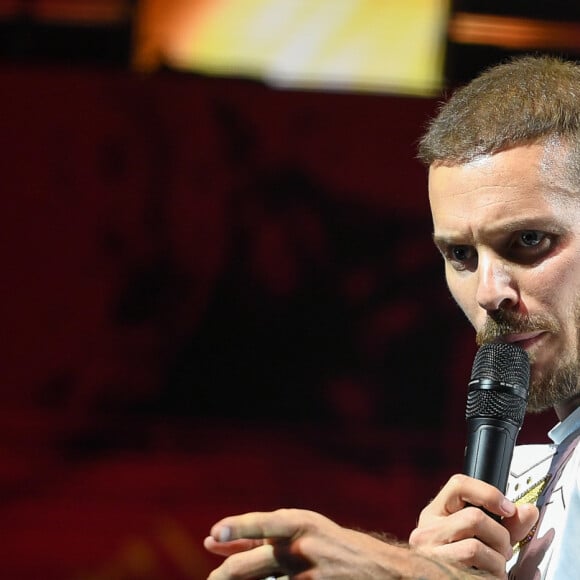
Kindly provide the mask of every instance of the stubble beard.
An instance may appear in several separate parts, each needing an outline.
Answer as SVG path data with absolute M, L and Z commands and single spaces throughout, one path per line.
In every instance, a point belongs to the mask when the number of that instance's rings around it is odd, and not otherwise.
M 576 322 L 576 348 L 574 353 L 570 353 L 566 359 L 555 360 L 540 374 L 532 372 L 527 409 L 531 413 L 539 413 L 552 408 L 556 405 L 563 403 L 578 395 L 580 387 L 580 295 L 576 301 L 575 311 L 572 315 Z M 560 325 L 555 318 L 545 315 L 522 315 L 505 311 L 499 311 L 488 316 L 484 325 L 477 333 L 476 340 L 478 345 L 496 342 L 506 335 L 542 331 L 557 334 L 561 329 Z M 530 363 L 535 363 L 533 353 L 530 357 Z

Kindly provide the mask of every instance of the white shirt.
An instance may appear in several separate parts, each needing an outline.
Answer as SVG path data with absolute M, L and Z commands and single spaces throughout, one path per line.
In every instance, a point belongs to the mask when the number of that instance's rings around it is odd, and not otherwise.
M 516 447 L 512 461 L 506 496 L 516 503 L 536 503 L 540 511 L 540 517 L 533 533 L 516 547 L 514 556 L 507 564 L 509 580 L 580 580 L 580 444 L 580 407 L 563 421 L 557 424 L 548 434 L 553 443 L 542 445 L 525 445 Z

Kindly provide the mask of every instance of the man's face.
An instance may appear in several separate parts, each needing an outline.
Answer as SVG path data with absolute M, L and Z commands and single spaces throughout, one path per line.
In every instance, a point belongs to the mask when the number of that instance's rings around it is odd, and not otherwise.
M 559 165 L 566 155 L 559 145 L 546 149 L 540 145 L 518 147 L 456 166 L 435 165 L 430 169 L 429 186 L 435 242 L 444 258 L 447 283 L 453 296 L 477 332 L 478 343 L 498 341 L 517 343 L 528 351 L 532 364 L 529 410 L 537 411 L 554 406 L 558 409 L 577 392 L 580 373 L 580 193 L 570 192 Z

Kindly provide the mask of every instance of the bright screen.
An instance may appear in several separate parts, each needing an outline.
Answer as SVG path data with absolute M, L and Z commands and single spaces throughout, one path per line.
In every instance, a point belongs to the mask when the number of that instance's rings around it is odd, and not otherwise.
M 415 95 L 432 95 L 441 89 L 446 27 L 449 7 L 446 0 L 190 0 L 143 0 L 137 31 L 136 65 L 144 69 L 154 68 L 161 63 L 179 69 L 217 75 L 231 75 L 262 79 L 276 86 L 399 93 Z

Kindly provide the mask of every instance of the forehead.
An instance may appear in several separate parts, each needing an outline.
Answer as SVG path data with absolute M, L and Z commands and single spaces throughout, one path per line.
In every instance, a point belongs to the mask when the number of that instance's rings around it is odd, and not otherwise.
M 556 156 L 553 150 L 549 151 L 543 146 L 538 144 L 517 147 L 492 155 L 482 157 L 463 165 L 433 165 L 429 174 L 429 193 L 435 233 L 443 235 L 467 228 L 480 230 L 490 227 L 502 228 L 502 224 L 562 218 L 572 209 L 577 211 L 578 199 L 567 187 L 560 157 Z

